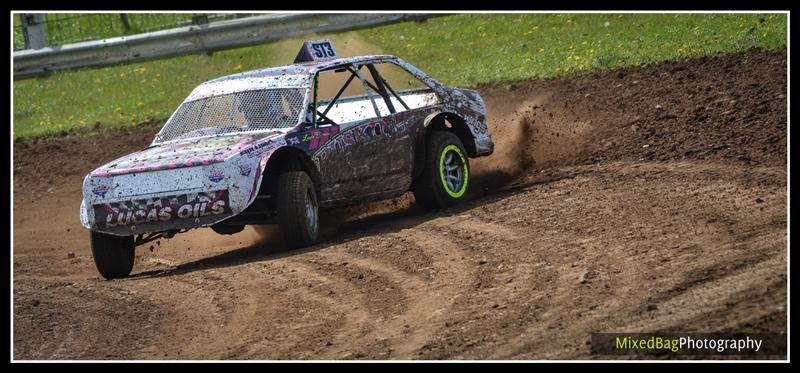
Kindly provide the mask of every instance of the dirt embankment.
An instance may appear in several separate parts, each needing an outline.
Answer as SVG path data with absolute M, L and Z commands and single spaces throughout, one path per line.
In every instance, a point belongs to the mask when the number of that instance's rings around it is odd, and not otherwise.
M 138 250 L 133 278 L 106 282 L 97 275 L 88 246 L 88 233 L 77 223 L 81 180 L 93 167 L 116 156 L 144 147 L 158 128 L 150 126 L 107 134 L 14 144 L 14 357 L 19 359 L 94 358 L 381 359 L 590 358 L 590 333 L 608 331 L 786 332 L 786 233 L 787 69 L 786 53 L 752 52 L 590 74 L 574 78 L 530 81 L 479 87 L 489 107 L 496 154 L 474 161 L 474 201 L 446 211 L 426 214 L 415 209 L 412 196 L 338 212 L 349 220 L 327 230 L 328 241 L 304 250 L 285 252 L 273 227 L 223 237 L 203 229 Z

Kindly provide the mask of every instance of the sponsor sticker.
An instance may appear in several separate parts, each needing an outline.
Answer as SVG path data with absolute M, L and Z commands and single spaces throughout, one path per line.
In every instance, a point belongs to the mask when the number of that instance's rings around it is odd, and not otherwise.
M 274 141 L 270 139 L 264 142 L 259 143 L 242 151 L 241 154 L 251 158 L 254 158 L 259 156 L 265 152 L 284 143 L 283 141 L 279 142 Z
M 251 172 L 252 168 L 248 165 L 242 164 L 243 165 L 239 165 L 239 167 L 240 175 L 244 176 L 248 176 Z
M 124 201 L 94 205 L 95 217 L 98 226 L 108 228 L 140 224 L 169 222 L 174 220 L 202 218 L 231 213 L 227 189 L 205 193 L 197 193 Z
M 104 198 L 107 192 L 109 191 L 110 187 L 109 185 L 101 184 L 96 186 L 92 189 L 92 192 L 96 195 L 101 196 L 99 197 Z
M 209 180 L 216 183 L 224 179 L 224 172 L 221 170 L 213 170 L 209 172 L 208 176 Z

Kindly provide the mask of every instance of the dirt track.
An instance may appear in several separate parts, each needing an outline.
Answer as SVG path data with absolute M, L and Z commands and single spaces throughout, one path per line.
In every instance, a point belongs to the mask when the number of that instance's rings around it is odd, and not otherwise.
M 151 126 L 109 134 L 14 144 L 14 358 L 19 359 L 558 359 L 589 358 L 589 333 L 619 331 L 786 332 L 786 226 L 787 79 L 785 53 L 748 53 L 586 75 L 581 77 L 480 87 L 490 109 L 491 129 L 497 144 L 497 154 L 474 162 L 474 201 L 436 214 L 417 211 L 412 197 L 331 213 L 326 220 L 348 222 L 327 228 L 328 241 L 304 250 L 285 252 L 274 229 L 251 230 L 232 236 L 219 236 L 208 230 L 200 230 L 139 249 L 132 279 L 104 282 L 96 272 L 88 245 L 88 234 L 78 223 L 81 178 L 96 165 L 148 144 L 156 128 Z

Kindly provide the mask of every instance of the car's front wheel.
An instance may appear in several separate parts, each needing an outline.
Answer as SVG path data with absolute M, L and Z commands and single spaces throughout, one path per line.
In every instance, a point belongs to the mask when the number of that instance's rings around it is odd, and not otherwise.
M 318 235 L 318 202 L 314 184 L 306 172 L 298 171 L 282 173 L 278 182 L 277 210 L 280 228 L 287 248 L 293 249 L 311 245 L 316 242 Z
M 104 278 L 109 279 L 123 278 L 128 276 L 131 272 L 135 261 L 135 248 L 133 236 L 118 236 L 92 231 L 90 239 L 93 258 L 96 266 L 99 272 Z
M 467 154 L 461 141 L 455 134 L 445 131 L 436 131 L 431 134 L 427 142 L 425 165 L 422 173 L 411 188 L 418 204 L 427 209 L 443 208 L 454 205 L 466 198 L 470 178 L 469 165 Z

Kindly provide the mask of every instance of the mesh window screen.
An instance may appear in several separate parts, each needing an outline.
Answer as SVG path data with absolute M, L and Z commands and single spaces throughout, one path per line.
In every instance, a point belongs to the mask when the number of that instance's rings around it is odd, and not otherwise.
M 163 142 L 176 139 L 236 132 L 290 128 L 296 125 L 300 119 L 304 99 L 305 89 L 301 88 L 278 88 L 246 91 L 208 97 L 183 103 L 165 125 L 156 142 Z

